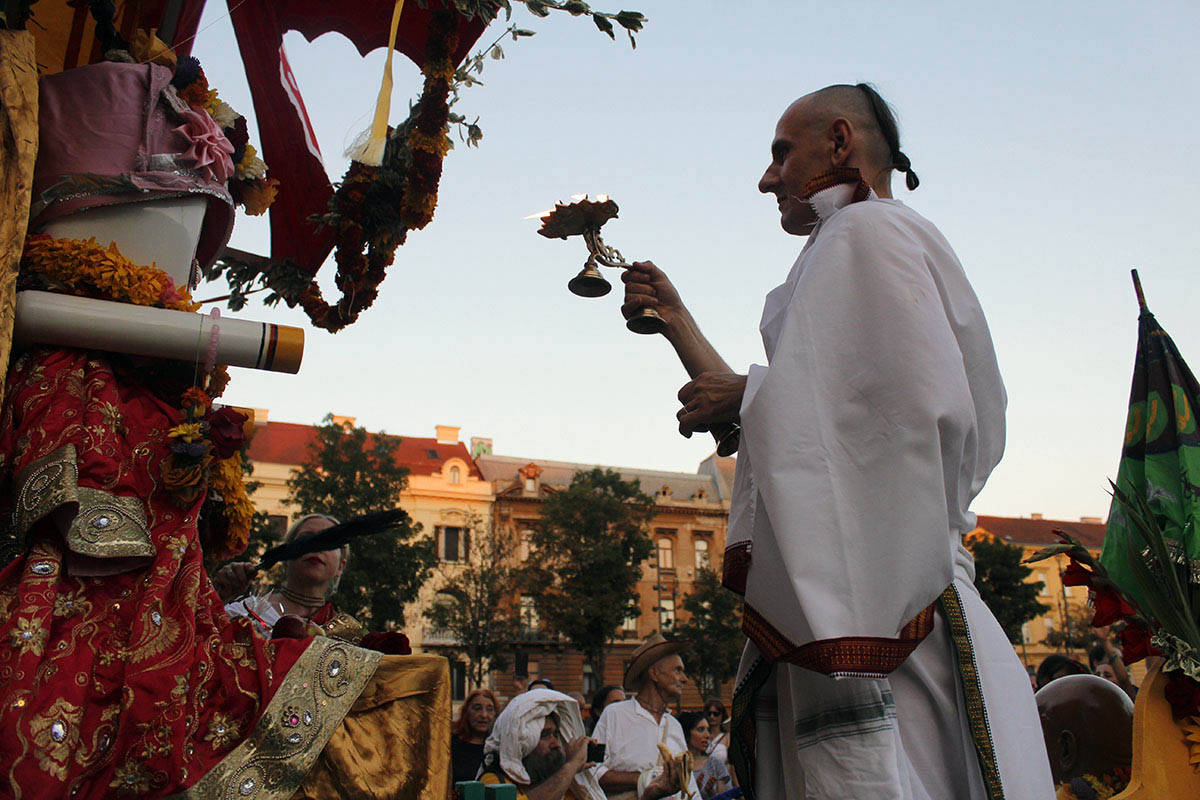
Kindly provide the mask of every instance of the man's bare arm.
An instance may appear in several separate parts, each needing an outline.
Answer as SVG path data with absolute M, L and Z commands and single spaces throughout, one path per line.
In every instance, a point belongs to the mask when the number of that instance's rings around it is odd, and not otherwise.
M 636 789 L 640 773 L 631 771 L 626 771 L 608 770 L 599 780 L 600 787 L 607 792 L 612 793 Z
M 665 321 L 666 327 L 663 333 L 674 348 L 680 360 L 690 377 L 695 378 L 704 372 L 717 372 L 732 373 L 733 371 L 703 334 L 673 285 L 664 273 L 651 262 L 634 262 L 621 276 L 625 286 L 625 299 L 621 311 L 628 320 L 643 308 L 653 308 Z

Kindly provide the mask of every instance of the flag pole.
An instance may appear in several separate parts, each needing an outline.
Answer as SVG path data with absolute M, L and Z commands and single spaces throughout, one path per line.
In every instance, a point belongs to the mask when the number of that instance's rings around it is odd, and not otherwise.
M 1149 313 L 1141 283 L 1136 269 L 1131 269 L 1131 274 L 1139 306 L 1141 312 L 1145 313 Z

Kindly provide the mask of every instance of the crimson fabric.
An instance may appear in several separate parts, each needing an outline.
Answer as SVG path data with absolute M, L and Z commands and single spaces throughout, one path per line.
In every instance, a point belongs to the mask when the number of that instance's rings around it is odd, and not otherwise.
M 180 420 L 176 409 L 142 385 L 139 374 L 99 354 L 63 349 L 40 349 L 22 355 L 10 369 L 0 430 L 0 471 L 8 481 L 27 464 L 71 443 L 78 454 L 78 485 L 142 501 L 156 555 L 148 567 L 106 577 L 73 577 L 64 570 L 63 539 L 48 518 L 34 526 L 28 550 L 0 572 L 0 795 L 73 798 L 162 797 L 189 787 L 245 737 L 310 639 L 267 642 L 253 634 L 247 619 L 230 620 L 205 571 L 196 522 L 201 501 L 178 508 L 161 485 L 160 470 L 167 453 L 166 432 Z
M 227 0 L 259 123 L 263 159 L 272 170 L 271 175 L 280 180 L 279 193 L 270 210 L 272 259 L 290 259 L 307 271 L 315 273 L 333 248 L 333 229 L 327 226 L 319 230 L 309 217 L 325 213 L 332 189 L 305 106 L 283 48 L 283 33 L 297 30 L 310 41 L 333 30 L 346 36 L 363 55 L 387 44 L 394 0 L 364 0 L 352 3 L 331 3 L 326 0 L 279 0 L 249 3 Z M 405 3 L 397 36 L 397 50 L 422 66 L 431 11 L 436 3 L 425 9 L 416 1 Z M 483 20 L 463 18 L 458 34 L 459 49 L 452 56 L 456 64 L 464 58 L 488 24 Z

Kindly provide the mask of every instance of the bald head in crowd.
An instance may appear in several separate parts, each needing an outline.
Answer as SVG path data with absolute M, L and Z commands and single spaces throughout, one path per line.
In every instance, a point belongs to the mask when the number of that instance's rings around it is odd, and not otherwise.
M 1132 730 L 1133 704 L 1125 692 L 1110 682 L 1093 675 L 1069 675 L 1049 682 L 1035 694 L 1054 781 L 1058 784 L 1085 775 L 1105 775 L 1117 768 L 1129 768 L 1132 756 Z

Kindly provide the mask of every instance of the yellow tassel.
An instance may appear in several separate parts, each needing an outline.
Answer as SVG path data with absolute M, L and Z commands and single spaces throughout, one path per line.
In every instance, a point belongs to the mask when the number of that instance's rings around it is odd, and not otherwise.
M 393 82 L 392 73 L 392 61 L 404 0 L 396 0 L 392 17 L 383 77 L 372 124 L 369 129 L 360 134 L 344 155 L 351 159 L 369 166 L 381 166 L 387 139 L 387 131 Z

